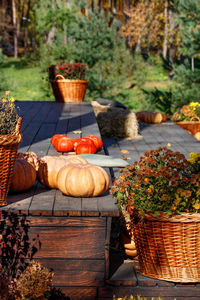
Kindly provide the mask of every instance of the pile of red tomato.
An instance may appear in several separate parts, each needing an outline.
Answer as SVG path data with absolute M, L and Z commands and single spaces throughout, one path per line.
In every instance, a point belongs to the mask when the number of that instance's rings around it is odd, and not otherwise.
M 77 155 L 78 154 L 83 154 L 85 153 L 89 154 L 93 154 L 97 152 L 97 150 L 101 149 L 103 145 L 103 143 L 101 139 L 96 136 L 86 136 L 82 138 L 73 138 L 75 139 L 70 138 L 65 135 L 61 134 L 56 134 L 51 138 L 51 142 L 52 144 L 58 152 L 68 152 L 75 151 Z

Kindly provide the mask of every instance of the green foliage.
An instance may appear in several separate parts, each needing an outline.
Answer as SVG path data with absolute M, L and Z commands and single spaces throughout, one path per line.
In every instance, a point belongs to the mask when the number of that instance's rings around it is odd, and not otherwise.
M 176 85 L 173 92 L 174 94 L 174 106 L 179 107 L 192 101 L 199 101 L 200 97 L 200 67 L 199 62 L 198 60 L 196 66 L 193 71 L 191 68 L 191 62 L 189 59 L 185 59 L 184 64 L 181 65 L 176 68 L 176 72 L 174 78 L 177 84 Z
M 5 55 L 3 53 L 1 48 L 0 51 L 0 65 L 4 62 L 5 58 Z
M 110 15 L 106 17 L 104 13 L 96 10 L 93 11 L 89 9 L 88 18 L 84 16 L 79 16 L 71 31 L 71 39 L 72 56 L 75 61 L 81 61 L 87 64 L 89 68 L 87 78 L 89 82 L 88 88 L 86 96 L 90 99 L 94 99 L 94 97 L 100 97 L 111 98 L 117 95 L 122 88 L 122 84 L 129 74 L 132 74 L 133 60 L 128 50 L 126 49 L 124 40 L 118 35 L 117 30 L 118 22 L 110 23 Z M 112 24 L 109 27 L 108 24 Z
M 177 17 L 176 21 L 179 25 L 179 29 L 181 41 L 179 48 L 179 52 L 181 53 L 181 60 L 179 65 L 175 66 L 175 73 L 174 80 L 177 84 L 177 85 L 173 92 L 174 103 L 176 107 L 181 106 L 187 104 L 191 101 L 198 101 L 200 97 L 200 87 L 199 83 L 200 73 L 200 62 L 199 58 L 200 44 L 200 2 L 193 0 L 175 0 Z M 194 63 L 193 66 L 192 59 Z
M 146 106 L 147 110 L 153 111 L 157 111 L 171 115 L 173 112 L 174 111 L 173 94 L 171 90 L 167 91 L 163 91 L 156 88 L 155 89 L 150 91 L 145 89 L 143 89 L 143 91 L 146 97 Z
M 191 57 L 195 56 L 195 54 L 199 54 L 200 48 L 200 27 L 198 26 L 200 23 L 200 2 L 195 0 L 177 0 L 175 1 L 176 5 L 176 9 L 177 15 L 176 21 L 179 26 L 179 32 L 181 39 L 181 43 L 179 49 L 180 53 L 184 55 Z
M 122 175 L 115 181 L 111 189 L 111 192 L 123 209 L 125 209 L 131 215 L 135 209 L 144 214 L 147 213 L 155 213 L 164 212 L 168 214 L 178 214 L 181 212 L 200 212 L 200 196 L 199 183 L 200 179 L 199 174 L 200 166 L 199 168 L 200 154 L 198 153 L 192 153 L 190 156 L 190 160 L 187 160 L 184 155 L 178 152 L 174 152 L 165 147 L 158 147 L 157 149 L 148 151 L 141 157 L 139 161 L 121 170 Z

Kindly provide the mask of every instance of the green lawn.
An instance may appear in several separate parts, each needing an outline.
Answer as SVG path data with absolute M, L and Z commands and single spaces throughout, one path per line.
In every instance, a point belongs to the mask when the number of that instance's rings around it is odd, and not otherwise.
M 10 90 L 13 97 L 17 100 L 31 100 L 35 101 L 40 100 L 54 100 L 53 92 L 49 97 L 45 96 L 44 92 L 41 87 L 42 83 L 41 78 L 40 68 L 37 64 L 33 65 L 25 65 L 21 59 L 16 60 L 12 58 L 8 58 L 5 62 L 0 68 L 0 90 Z M 137 84 L 137 78 L 134 78 L 129 81 L 131 82 L 126 82 L 124 88 L 121 92 L 119 96 L 114 99 L 122 102 L 134 111 L 142 110 L 145 102 L 145 98 L 143 93 Z M 146 63 L 141 67 L 145 69 L 145 84 L 141 87 L 150 90 L 156 87 L 163 90 L 166 89 L 174 83 L 168 79 L 168 74 L 163 69 L 161 65 L 151 65 Z M 135 76 L 140 76 L 140 74 L 136 72 Z
M 41 79 L 40 68 L 37 66 L 30 66 L 24 65 L 18 60 L 11 59 L 9 58 L 3 65 L 0 69 L 1 74 L 0 79 L 2 78 L 2 74 L 5 81 L 5 88 L 11 91 L 11 95 L 17 100 L 35 100 L 33 101 L 42 100 L 54 100 L 53 94 L 51 98 L 44 96 L 44 92 L 41 89 Z M 6 86 L 7 81 L 8 86 Z

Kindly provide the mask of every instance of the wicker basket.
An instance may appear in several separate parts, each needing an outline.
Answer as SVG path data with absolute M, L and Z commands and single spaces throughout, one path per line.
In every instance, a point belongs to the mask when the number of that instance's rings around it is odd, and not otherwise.
M 188 131 L 193 135 L 194 135 L 198 132 L 200 132 L 200 121 L 179 121 L 181 122 L 176 122 L 176 124 L 180 126 L 182 128 Z
M 136 214 L 135 215 L 132 220 L 132 225 L 134 229 L 134 235 L 139 261 L 139 271 L 145 276 L 163 280 L 186 283 L 189 282 L 200 282 L 200 214 L 196 213 L 184 213 L 171 217 L 162 212 L 160 217 L 154 217 L 150 214 L 148 214 L 143 218 Z
M 17 154 L 18 146 L 22 138 L 20 131 L 21 126 L 22 118 L 19 118 L 17 124 L 16 129 L 14 134 L 4 135 L 0 135 L 0 206 L 8 205 L 7 204 L 6 199 L 9 188 L 12 178 L 14 166 Z
M 86 80 L 70 79 L 62 79 L 58 80 L 52 80 L 50 81 L 52 86 L 53 91 L 56 101 L 61 102 L 83 102 L 88 84 L 88 81 Z

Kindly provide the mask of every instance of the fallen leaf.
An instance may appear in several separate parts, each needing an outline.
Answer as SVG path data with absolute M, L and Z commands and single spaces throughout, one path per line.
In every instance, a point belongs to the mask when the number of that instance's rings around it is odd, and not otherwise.
M 120 159 L 125 160 L 130 160 L 130 158 L 123 157 Z
M 124 149 L 125 150 L 121 150 L 120 153 L 127 154 L 131 153 L 129 151 Z
M 83 132 L 81 130 L 77 130 L 72 132 L 74 134 L 79 134 Z

